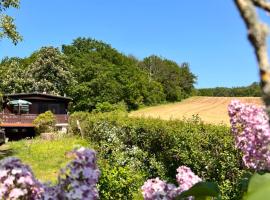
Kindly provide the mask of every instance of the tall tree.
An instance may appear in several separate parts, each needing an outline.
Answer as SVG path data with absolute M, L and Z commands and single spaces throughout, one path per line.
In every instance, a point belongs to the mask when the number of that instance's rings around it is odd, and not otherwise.
M 35 58 L 33 63 L 29 65 L 28 70 L 26 73 L 26 78 L 31 77 L 33 83 L 30 91 L 46 92 L 63 95 L 66 91 L 68 86 L 73 83 L 73 79 L 66 61 L 66 57 L 56 48 L 52 47 L 44 47 L 40 49 L 40 51 L 35 53 L 36 58 Z
M 32 84 L 32 80 L 25 76 L 25 70 L 21 64 L 21 59 L 17 58 L 6 58 L 1 62 L 0 67 L 0 86 L 1 92 L 6 93 L 17 93 L 28 92 L 29 89 Z
M 12 41 L 15 45 L 20 41 L 22 40 L 22 36 L 17 32 L 15 23 L 14 22 L 14 18 L 4 13 L 7 9 L 11 8 L 15 8 L 18 9 L 20 4 L 20 0 L 0 0 L 0 39 L 5 38 L 5 37 L 11 39 Z
M 148 74 L 150 81 L 154 80 L 162 84 L 166 97 L 166 101 L 178 101 L 191 95 L 191 92 L 194 86 L 193 86 L 196 80 L 196 76 L 189 71 L 189 64 L 185 63 L 179 66 L 176 62 L 153 55 L 146 58 L 139 64 L 140 68 L 144 70 Z
M 74 98 L 75 105 L 75 110 L 90 110 L 94 109 L 97 103 L 107 102 L 113 104 L 123 100 L 128 105 L 129 109 L 135 109 L 142 104 L 148 104 L 148 105 L 162 102 L 164 99 L 164 95 L 163 90 L 160 84 L 154 81 L 150 82 L 146 73 L 138 68 L 136 59 L 131 58 L 120 53 L 109 45 L 100 41 L 88 38 L 78 38 L 70 45 L 63 45 L 63 53 L 68 57 L 70 62 L 72 65 L 72 71 L 78 83 L 71 89 L 69 95 Z

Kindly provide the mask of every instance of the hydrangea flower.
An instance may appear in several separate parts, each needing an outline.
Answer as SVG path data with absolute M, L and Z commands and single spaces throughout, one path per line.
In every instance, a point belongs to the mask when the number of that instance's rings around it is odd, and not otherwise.
M 230 117 L 231 129 L 235 139 L 235 143 L 237 148 L 243 152 L 243 161 L 246 167 L 257 171 L 262 170 L 270 170 L 270 152 L 269 148 L 270 142 L 270 135 L 269 118 L 265 112 L 263 107 L 258 107 L 254 105 L 248 104 L 244 104 L 237 100 L 234 100 L 229 104 L 228 109 L 229 115 Z
M 190 188 L 195 184 L 201 181 L 202 181 L 199 177 L 192 172 L 191 169 L 185 166 L 180 166 L 177 170 L 178 174 L 177 172 L 176 178 L 179 185 L 178 187 L 172 184 L 168 184 L 167 182 L 163 181 L 158 178 L 152 179 L 147 180 L 142 187 L 142 192 L 144 199 L 145 200 L 170 200 L 174 199 L 177 195 L 179 195 L 184 191 L 188 190 Z

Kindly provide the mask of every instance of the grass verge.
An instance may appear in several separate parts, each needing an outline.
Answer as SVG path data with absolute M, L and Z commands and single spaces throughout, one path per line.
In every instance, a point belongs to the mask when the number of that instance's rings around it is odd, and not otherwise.
M 8 156 L 16 157 L 21 159 L 23 163 L 28 164 L 31 168 L 38 179 L 44 182 L 50 181 L 52 182 L 56 182 L 58 173 L 60 169 L 65 166 L 70 159 L 66 155 L 67 152 L 79 146 L 85 146 L 86 148 L 90 144 L 85 140 L 74 137 L 69 137 L 67 138 L 63 138 L 51 141 L 43 140 L 38 138 L 30 140 L 25 140 L 10 142 L 5 145 L 0 147 L 0 152 L 3 151 L 13 152 L 8 154 Z

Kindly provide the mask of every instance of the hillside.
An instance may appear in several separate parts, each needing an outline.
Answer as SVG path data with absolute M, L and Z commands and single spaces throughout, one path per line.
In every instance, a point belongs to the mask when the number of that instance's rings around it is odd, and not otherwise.
M 177 119 L 190 118 L 194 115 L 198 114 L 203 121 L 207 123 L 213 123 L 215 124 L 224 123 L 229 125 L 229 118 L 227 112 L 227 107 L 230 102 L 234 99 L 238 99 L 242 102 L 251 103 L 255 104 L 262 105 L 261 98 L 257 97 L 201 97 L 192 97 L 178 103 L 169 104 L 151 107 L 146 108 L 136 111 L 130 113 L 130 116 L 135 117 L 150 117 L 159 118 L 167 120 L 172 119 Z

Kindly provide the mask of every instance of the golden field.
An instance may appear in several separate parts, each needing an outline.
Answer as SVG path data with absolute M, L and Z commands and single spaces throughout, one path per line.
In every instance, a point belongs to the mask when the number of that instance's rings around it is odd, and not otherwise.
M 131 112 L 129 116 L 134 117 L 145 117 L 158 118 L 166 120 L 175 119 L 179 119 L 190 118 L 194 115 L 198 114 L 201 119 L 206 123 L 217 124 L 223 123 L 229 125 L 229 118 L 227 113 L 227 109 L 228 105 L 233 99 L 237 99 L 244 103 L 250 103 L 259 105 L 263 105 L 261 98 L 257 97 L 202 97 L 196 96 L 198 97 L 192 97 L 177 103 L 167 104 L 139 109 L 141 110 Z

